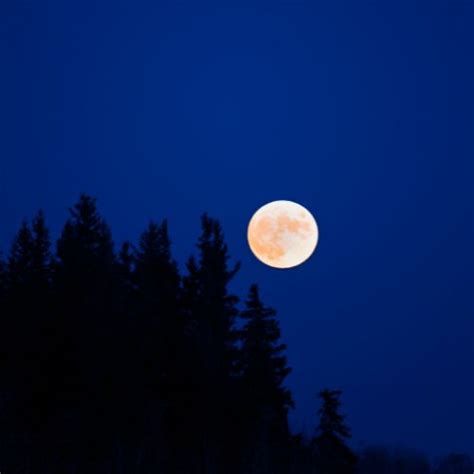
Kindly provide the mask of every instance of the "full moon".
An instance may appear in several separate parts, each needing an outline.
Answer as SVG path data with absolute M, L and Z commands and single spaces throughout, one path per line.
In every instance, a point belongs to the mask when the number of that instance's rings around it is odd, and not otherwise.
M 291 201 L 279 200 L 267 204 L 257 210 L 251 219 L 248 228 L 248 240 L 251 250 L 258 259 L 271 267 L 284 269 L 298 266 L 309 258 L 317 246 L 319 235 L 318 227 L 315 219 L 309 211 L 301 205 Z

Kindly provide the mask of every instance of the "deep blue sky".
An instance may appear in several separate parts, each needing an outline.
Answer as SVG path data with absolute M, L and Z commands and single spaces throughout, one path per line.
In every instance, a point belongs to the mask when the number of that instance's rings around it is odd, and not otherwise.
M 150 218 L 169 217 L 176 258 L 181 262 L 190 254 L 199 231 L 199 215 L 205 211 L 222 220 L 232 255 L 244 265 L 233 286 L 243 296 L 249 283 L 259 281 L 265 301 L 278 309 L 293 375 L 288 379 L 298 406 L 291 419 L 296 429 L 312 430 L 315 392 L 326 386 L 344 389 L 344 407 L 356 441 L 401 443 L 423 449 L 433 455 L 453 450 L 474 452 L 473 233 L 472 7 L 470 1 L 312 1 L 160 2 L 3 0 L 0 4 L 0 247 L 7 248 L 22 218 L 43 207 L 55 236 L 81 190 L 96 195 L 118 241 L 135 240 Z M 294 199 L 314 212 L 322 232 L 316 255 L 302 267 L 287 271 L 271 270 L 254 259 L 246 244 L 246 224 L 257 207 L 273 199 Z

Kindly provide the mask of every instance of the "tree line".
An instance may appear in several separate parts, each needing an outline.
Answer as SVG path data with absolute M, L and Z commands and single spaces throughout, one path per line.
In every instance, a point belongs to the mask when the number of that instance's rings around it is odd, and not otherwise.
M 0 260 L 0 471 L 5 474 L 147 474 L 332 474 L 463 473 L 472 472 L 472 460 L 463 455 L 445 458 L 434 468 L 420 461 L 406 463 L 418 470 L 401 469 L 400 457 L 382 448 L 368 448 L 357 455 L 349 446 L 350 431 L 340 411 L 340 391 L 326 389 L 320 393 L 319 425 L 310 440 L 289 431 L 288 414 L 294 403 L 284 380 L 290 372 L 275 310 L 263 304 L 257 284 L 252 284 L 241 308 L 238 297 L 230 292 L 229 284 L 240 268 L 231 261 L 220 222 L 203 214 L 196 255 L 189 258 L 183 275 L 172 256 L 167 222 L 150 222 L 135 245 L 126 242 L 116 251 L 109 226 L 99 212 L 94 198 L 83 194 L 74 205 L 53 250 L 43 212 L 39 212 L 31 222 L 24 221 L 15 236 L 9 254 Z

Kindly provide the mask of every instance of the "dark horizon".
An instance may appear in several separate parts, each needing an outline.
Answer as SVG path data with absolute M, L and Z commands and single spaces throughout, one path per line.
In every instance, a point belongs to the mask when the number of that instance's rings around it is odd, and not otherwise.
M 0 42 L 4 70 L 1 78 L 0 209 L 1 222 L 0 247 L 6 253 L 23 217 L 30 218 L 42 207 L 54 240 L 59 236 L 68 211 L 82 191 L 98 198 L 99 209 L 111 226 L 117 247 L 125 240 L 136 241 L 150 219 L 168 218 L 174 256 L 182 266 L 195 247 L 202 212 L 221 220 L 232 260 L 242 262 L 242 269 L 230 287 L 243 297 L 249 284 L 258 282 L 264 302 L 276 309 L 292 372 L 287 379 L 297 405 L 290 418 L 295 430 L 311 432 L 316 423 L 316 394 L 325 387 L 343 389 L 343 407 L 357 447 L 359 442 L 406 445 L 436 456 L 455 451 L 474 453 L 474 342 L 472 179 L 472 6 L 468 1 L 399 2 L 395 5 L 372 2 L 241 2 L 229 5 L 180 3 L 81 2 L 79 6 L 51 0 L 41 4 L 8 0 L 0 6 L 0 14 L 5 40 Z M 246 242 L 246 226 L 255 209 L 275 199 L 293 199 L 308 208 L 317 218 L 321 235 L 315 255 L 301 267 L 286 271 L 269 270 L 253 257 Z

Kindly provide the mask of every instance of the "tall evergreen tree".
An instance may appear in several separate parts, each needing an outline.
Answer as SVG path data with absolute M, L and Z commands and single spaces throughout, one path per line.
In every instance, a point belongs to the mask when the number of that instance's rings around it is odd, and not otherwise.
M 233 405 L 232 401 L 233 381 L 235 376 L 237 351 L 236 345 L 237 335 L 234 325 L 238 311 L 236 305 L 239 299 L 228 291 L 228 285 L 239 269 L 239 264 L 229 267 L 229 254 L 220 223 L 204 214 L 201 220 L 201 235 L 198 242 L 198 259 L 191 258 L 188 263 L 188 274 L 184 280 L 184 290 L 183 301 L 188 319 L 187 326 L 192 335 L 191 343 L 193 348 L 191 378 L 193 403 L 195 407 L 194 411 L 190 414 L 198 439 L 195 444 L 200 444 L 200 453 L 194 464 L 200 466 L 196 472 L 212 474 L 218 471 L 223 461 L 224 446 L 226 442 L 219 433 L 223 426 L 230 422 L 229 418 Z
M 24 219 L 18 232 L 14 238 L 11 248 L 8 263 L 8 277 L 10 290 L 12 295 L 16 295 L 22 292 L 26 287 L 31 288 L 33 272 L 33 236 L 29 224 Z
M 139 310 L 145 330 L 149 339 L 149 365 L 154 365 L 154 371 L 155 385 L 161 389 L 161 395 L 166 397 L 165 391 L 169 389 L 170 380 L 176 370 L 173 365 L 177 358 L 176 345 L 180 332 L 180 315 L 178 309 L 180 279 L 176 263 L 171 256 L 170 242 L 166 220 L 159 225 L 152 221 L 141 236 L 138 248 L 135 254 L 135 277 Z
M 229 262 L 230 258 L 221 225 L 218 221 L 204 214 L 201 220 L 202 232 L 198 242 L 199 256 L 197 271 L 198 291 L 198 305 L 195 312 L 200 340 L 206 352 L 205 365 L 209 375 L 222 379 L 229 377 L 234 373 L 236 357 L 236 346 L 237 334 L 234 325 L 238 312 L 236 306 L 238 298 L 228 292 L 228 285 L 240 268 L 239 262 L 229 269 Z
M 50 234 L 46 226 L 44 213 L 41 209 L 34 218 L 32 224 L 33 237 L 32 248 L 32 271 L 34 280 L 38 294 L 47 294 L 51 283 L 52 262 Z
M 242 339 L 240 367 L 244 390 L 245 408 L 245 415 L 247 419 L 245 438 L 250 441 L 249 452 L 249 462 L 246 468 L 246 472 L 284 472 L 285 464 L 284 452 L 289 440 L 287 417 L 288 408 L 292 406 L 291 394 L 283 385 L 284 380 L 291 370 L 288 366 L 284 351 L 286 347 L 280 340 L 280 331 L 275 310 L 264 306 L 260 298 L 258 286 L 254 284 L 250 288 L 245 308 L 241 313 L 241 317 L 245 322 L 240 334 Z
M 98 212 L 95 198 L 82 194 L 79 200 L 70 211 L 70 218 L 67 220 L 57 244 L 58 263 L 57 268 L 57 282 L 64 290 L 76 294 L 82 293 L 81 302 L 86 303 L 91 293 L 95 293 L 100 298 L 100 294 L 111 282 L 111 276 L 115 261 L 112 238 L 108 225 Z
M 241 358 L 241 365 L 242 377 L 248 387 L 252 390 L 255 403 L 263 405 L 270 405 L 276 410 L 284 414 L 292 404 L 291 395 L 288 389 L 283 387 L 284 378 L 292 371 L 287 365 L 287 360 L 284 354 L 287 346 L 280 341 L 281 333 L 276 317 L 276 312 L 273 308 L 265 307 L 260 298 L 258 286 L 254 284 L 250 288 L 245 308 L 240 315 L 245 323 L 240 333 L 242 341 Z
M 51 306 L 50 283 L 51 259 L 49 238 L 42 211 L 34 218 L 32 227 L 24 220 L 14 239 L 9 256 L 7 278 L 8 294 L 5 311 L 7 320 L 3 331 L 6 337 L 5 344 L 9 377 L 10 391 L 13 395 L 10 409 L 11 421 L 16 431 L 34 442 L 35 449 L 26 452 L 24 447 L 23 455 L 31 464 L 39 454 L 38 440 L 42 438 L 44 421 L 49 414 L 48 373 L 48 365 L 51 354 L 50 324 Z
M 160 463 L 163 471 L 171 463 L 173 443 L 170 435 L 158 440 L 161 433 L 170 433 L 175 421 L 176 406 L 181 376 L 181 358 L 183 347 L 183 325 L 179 306 L 180 278 L 176 262 L 172 258 L 167 222 L 165 219 L 161 224 L 150 222 L 146 230 L 142 233 L 135 255 L 135 273 L 137 305 L 141 340 L 142 357 L 141 364 L 144 368 L 143 378 L 141 383 L 144 388 L 145 398 L 143 402 L 152 412 L 146 414 L 148 430 L 151 434 L 149 442 L 153 448 L 149 450 L 155 459 L 148 462 Z M 157 445 L 161 446 L 161 450 L 156 449 Z
M 6 329 L 7 311 L 6 302 L 7 280 L 6 264 L 1 253 L 0 254 L 0 399 L 2 399 L 5 394 L 5 388 L 4 384 L 5 380 L 5 373 L 4 373 L 7 355 L 6 348 Z
M 56 326 L 58 330 L 57 348 L 58 354 L 56 372 L 58 401 L 65 424 L 59 428 L 70 435 L 64 438 L 70 450 L 83 449 L 84 463 L 77 468 L 91 473 L 103 470 L 102 461 L 108 454 L 117 431 L 119 403 L 118 380 L 120 376 L 121 326 L 116 296 L 118 287 L 117 265 L 109 227 L 97 210 L 96 199 L 83 194 L 72 209 L 57 243 L 57 258 L 54 280 L 58 302 Z M 94 425 L 94 433 L 89 429 Z
M 322 401 L 322 405 L 318 412 L 320 420 L 319 425 L 319 433 L 323 436 L 328 436 L 337 437 L 340 439 L 349 439 L 351 436 L 350 430 L 345 423 L 344 418 L 345 418 L 340 412 L 340 404 L 341 406 L 340 397 L 343 391 L 324 389 L 319 394 L 319 396 Z
M 6 263 L 1 252 L 0 253 L 0 314 L 2 314 L 5 319 L 6 305 L 7 283 L 7 268 Z M 0 367 L 1 365 L 1 356 L 0 357 Z M 1 354 L 1 348 L 0 353 Z M 1 320 L 0 323 L 1 325 Z
M 8 334 L 6 343 L 9 348 L 10 359 L 13 364 L 26 364 L 25 355 L 35 331 L 31 324 L 32 320 L 34 303 L 32 299 L 34 286 L 33 269 L 33 236 L 29 225 L 25 219 L 14 238 L 8 259 L 7 285 L 8 289 L 7 313 L 8 323 Z M 19 373 L 19 369 L 12 372 Z
M 6 287 L 6 276 L 7 278 L 6 269 L 6 264 L 3 257 L 3 255 L 0 251 L 0 292 L 1 298 L 0 296 L 0 301 L 3 301 L 4 295 L 5 297 Z
M 319 423 L 317 434 L 313 440 L 313 448 L 316 471 L 319 474 L 351 474 L 355 473 L 357 458 L 348 446 L 346 442 L 351 436 L 350 430 L 345 423 L 344 417 L 340 412 L 340 399 L 341 391 L 325 389 L 319 393 L 319 397 L 322 401 L 322 405 L 318 412 L 319 418 Z
M 167 220 L 158 225 L 154 222 L 150 222 L 147 229 L 141 235 L 138 248 L 135 254 L 135 272 L 138 290 L 143 303 L 154 315 L 157 323 L 166 324 L 167 320 L 172 319 L 175 315 L 168 312 L 175 312 L 178 302 L 179 285 L 180 281 L 176 262 L 172 259 L 170 239 L 168 233 Z

